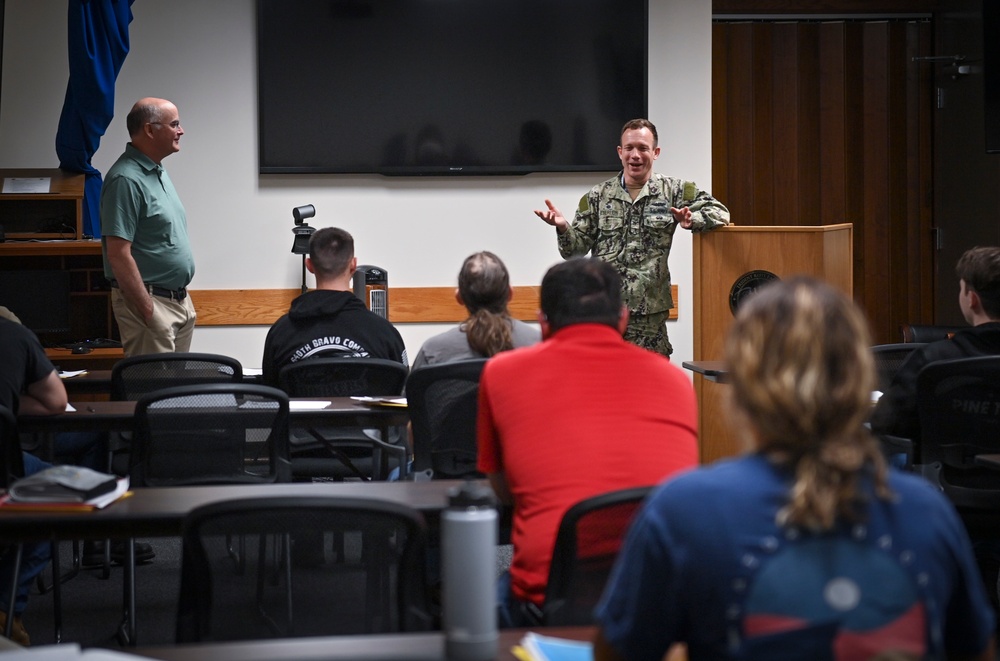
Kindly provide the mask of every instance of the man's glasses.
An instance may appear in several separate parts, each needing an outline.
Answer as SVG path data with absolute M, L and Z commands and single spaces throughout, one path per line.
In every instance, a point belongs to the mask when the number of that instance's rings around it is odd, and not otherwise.
M 149 124 L 154 125 L 168 126 L 175 130 L 180 128 L 181 124 L 179 120 L 175 120 L 167 124 L 160 122 L 149 122 Z

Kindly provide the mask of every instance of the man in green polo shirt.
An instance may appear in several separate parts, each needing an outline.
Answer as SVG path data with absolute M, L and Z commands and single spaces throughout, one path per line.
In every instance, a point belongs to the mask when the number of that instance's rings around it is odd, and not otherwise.
M 100 209 L 105 274 L 112 284 L 112 306 L 121 334 L 125 355 L 189 351 L 196 317 L 194 308 L 186 289 L 194 274 L 194 263 L 188 236 L 185 210 L 161 161 L 180 149 L 179 140 L 183 133 L 176 106 L 165 99 L 145 98 L 137 101 L 125 119 L 130 138 L 123 153 L 108 172 L 102 189 Z

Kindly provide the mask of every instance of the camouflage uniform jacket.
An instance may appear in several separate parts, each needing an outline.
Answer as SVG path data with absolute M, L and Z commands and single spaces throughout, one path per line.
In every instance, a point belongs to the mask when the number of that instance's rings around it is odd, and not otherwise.
M 632 314 L 643 315 L 666 311 L 673 307 L 668 259 L 674 233 L 678 226 L 669 208 L 689 207 L 692 213 L 692 232 L 708 231 L 729 223 L 730 213 L 724 205 L 691 182 L 654 173 L 633 202 L 622 182 L 622 174 L 595 186 L 583 197 L 568 230 L 558 235 L 558 247 L 563 258 L 589 253 L 616 266 L 623 282 L 623 300 Z

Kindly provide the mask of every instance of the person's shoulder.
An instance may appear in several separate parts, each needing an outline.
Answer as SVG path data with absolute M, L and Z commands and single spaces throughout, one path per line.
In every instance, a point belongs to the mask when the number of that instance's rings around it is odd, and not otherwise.
M 513 339 L 515 347 L 528 346 L 537 343 L 541 341 L 541 332 L 540 328 L 517 319 L 512 319 L 511 322 Z
M 5 341 L 13 341 L 28 342 L 33 344 L 38 342 L 37 336 L 30 330 L 17 321 L 14 321 L 8 318 L 0 317 L 0 333 Z
M 526 369 L 524 367 L 538 360 L 539 353 L 548 349 L 544 341 L 526 346 L 516 348 L 498 353 L 489 359 L 484 368 L 484 372 L 489 371 L 494 372 Z
M 699 503 L 711 508 L 714 502 L 730 503 L 742 495 L 759 489 L 758 485 L 775 482 L 774 471 L 767 464 L 765 460 L 757 455 L 747 455 L 717 460 L 710 465 L 690 469 L 673 474 L 658 486 L 651 498 L 662 508 L 676 508 L 685 510 L 691 507 L 693 503 Z

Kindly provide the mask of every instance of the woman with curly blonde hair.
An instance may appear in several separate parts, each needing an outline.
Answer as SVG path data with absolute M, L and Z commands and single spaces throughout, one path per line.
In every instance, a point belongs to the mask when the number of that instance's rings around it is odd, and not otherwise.
M 930 658 L 992 659 L 994 620 L 965 530 L 949 502 L 920 477 L 888 470 L 875 440 L 865 428 L 875 376 L 868 329 L 863 315 L 850 299 L 829 286 L 807 277 L 768 284 L 741 305 L 724 346 L 735 421 L 747 439 L 749 453 L 669 480 L 654 493 L 634 522 L 597 613 L 600 629 L 595 651 L 596 659 L 660 659 L 674 643 L 685 643 L 689 659 L 817 659 Z

